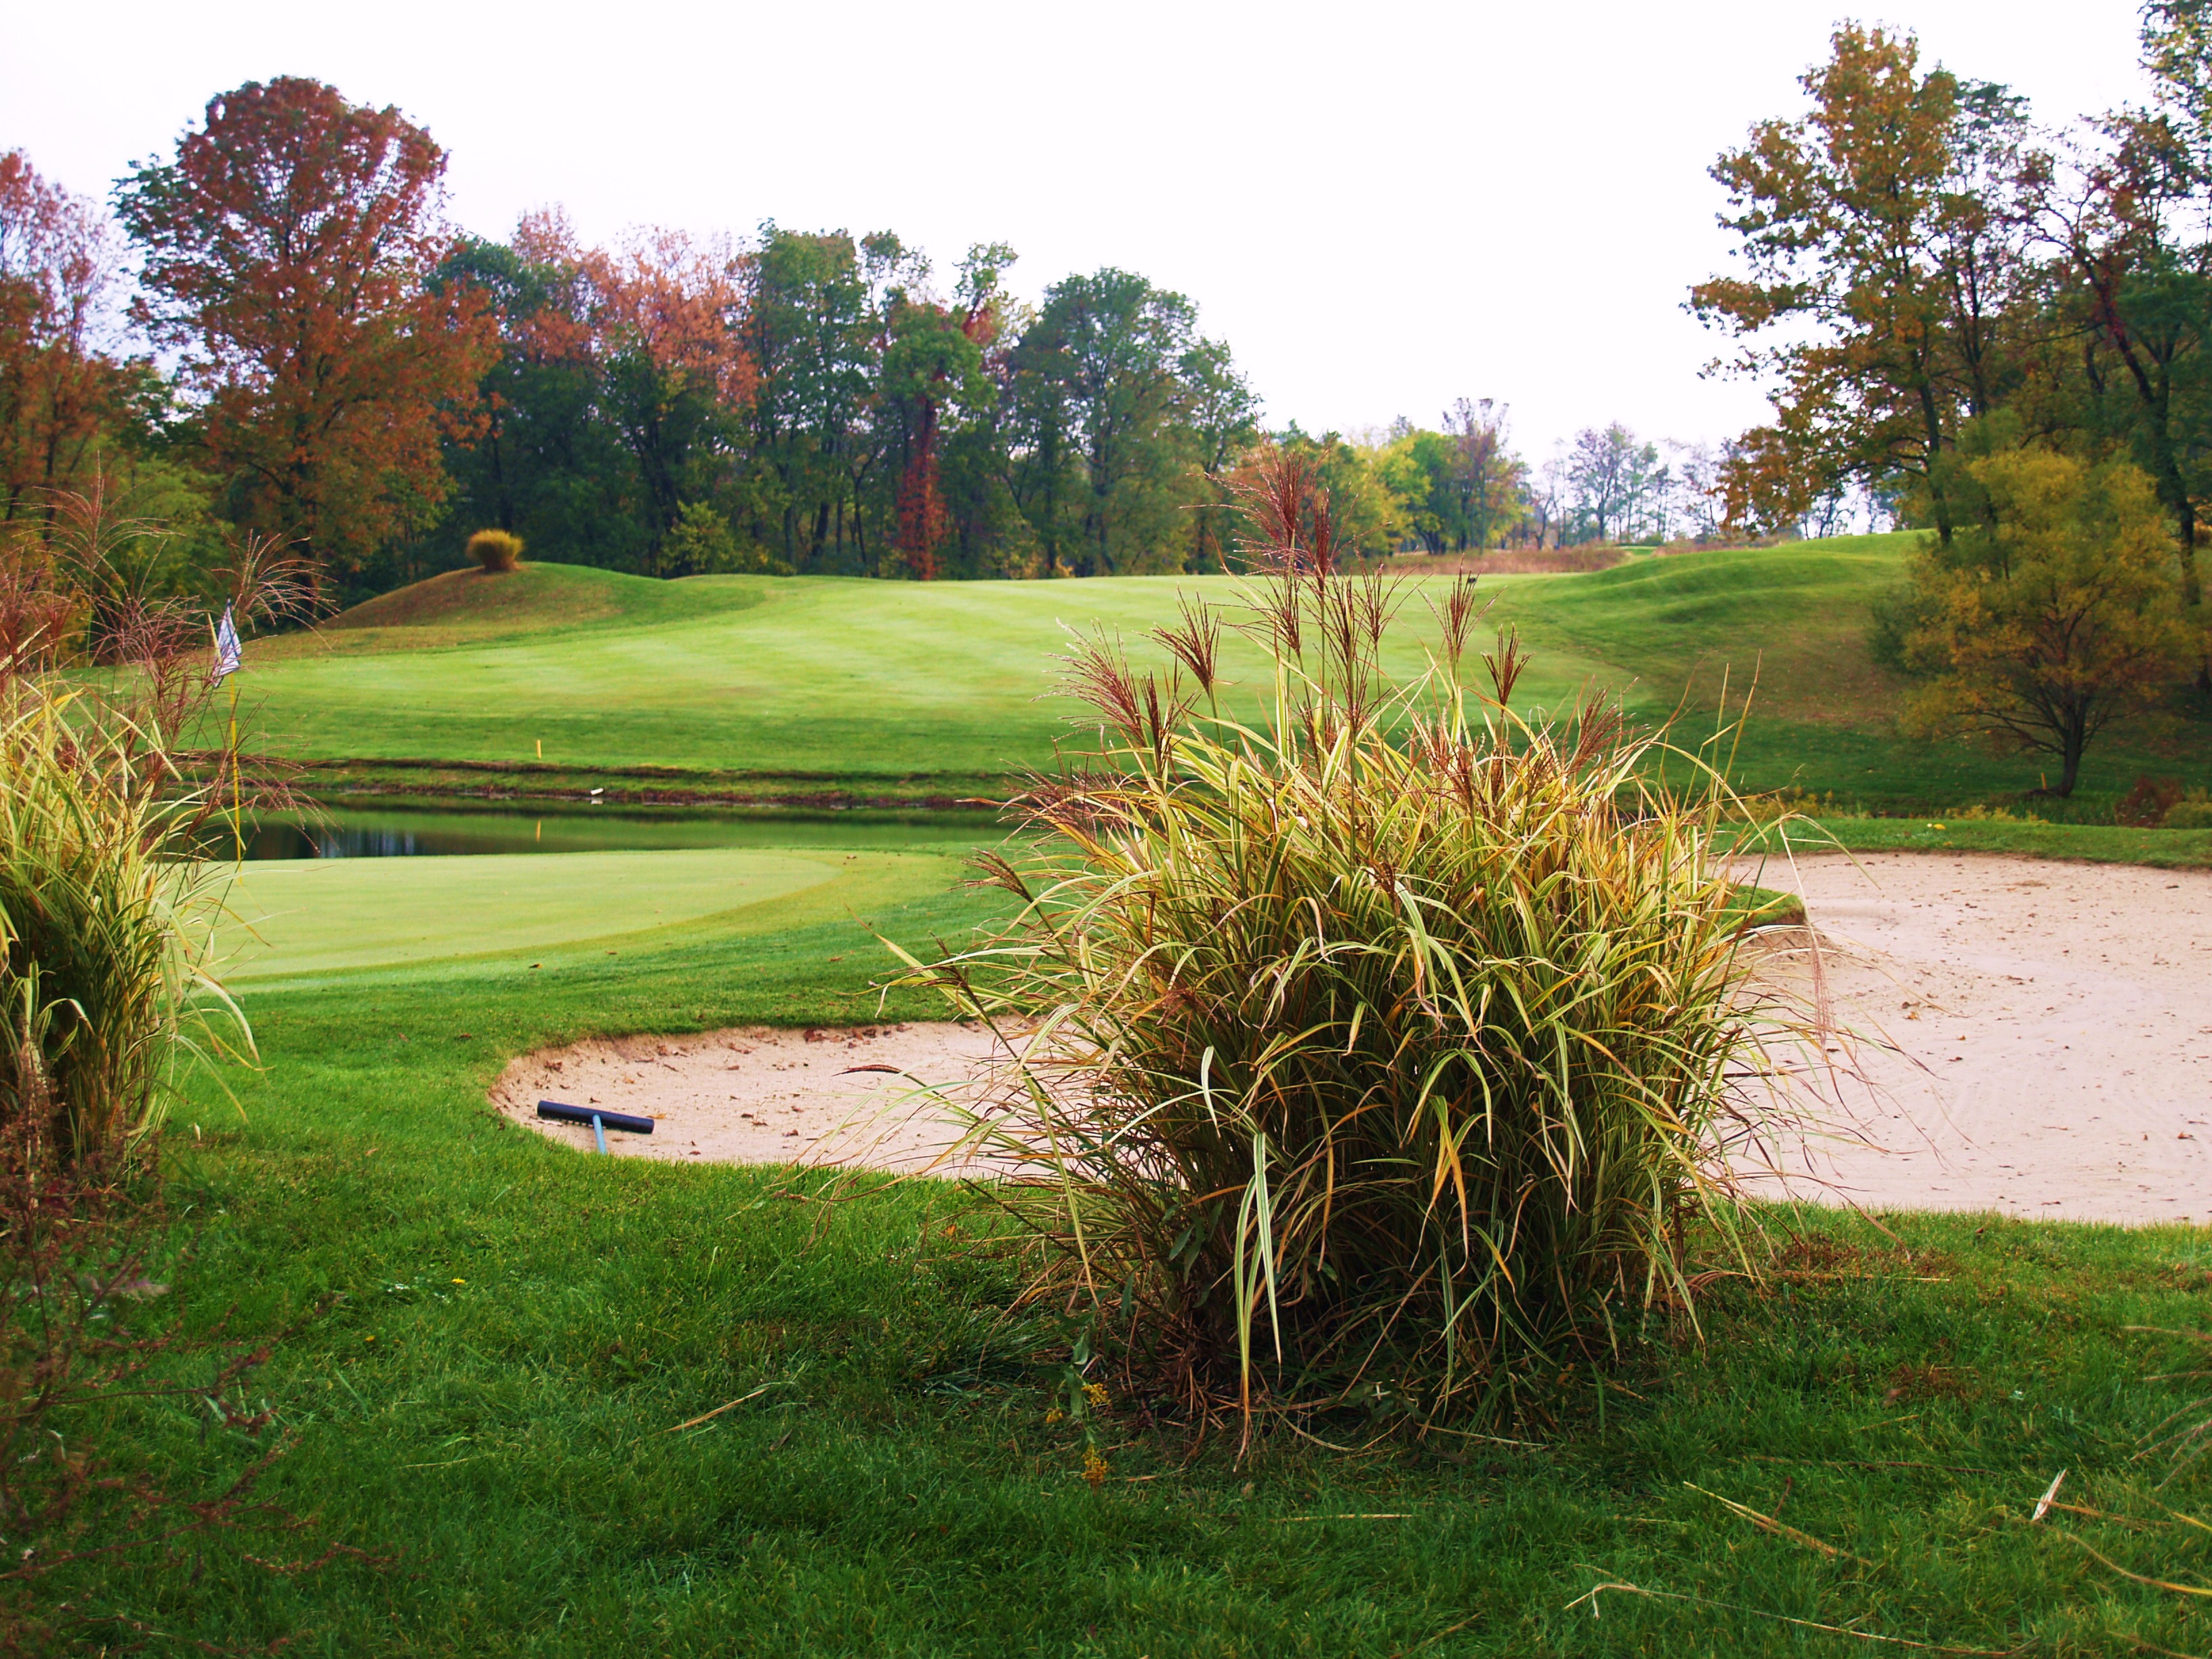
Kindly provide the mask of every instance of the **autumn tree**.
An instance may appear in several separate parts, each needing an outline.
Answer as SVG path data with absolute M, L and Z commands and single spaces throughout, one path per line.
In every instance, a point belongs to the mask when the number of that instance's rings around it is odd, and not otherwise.
M 2112 719 L 2140 706 L 2172 679 L 2185 643 L 2172 570 L 2171 530 L 2150 477 L 2124 459 L 2092 465 L 2047 448 L 2012 443 L 1963 460 L 1959 478 L 1962 521 L 1948 544 L 1932 541 L 1919 555 L 1912 574 L 1915 616 L 1904 641 L 1905 662 L 1929 678 L 1907 707 L 1907 728 L 1923 733 L 1977 732 L 2056 760 L 2059 797 L 2075 790 L 2085 748 Z
M 679 522 L 685 502 L 703 496 L 711 474 L 732 450 L 732 428 L 750 404 L 757 377 L 738 326 L 743 306 L 737 255 L 726 242 L 696 243 L 682 231 L 660 229 L 640 232 L 617 250 L 592 252 L 583 258 L 592 346 L 599 362 L 601 410 L 629 453 L 641 488 L 650 544 L 648 571 L 665 574 L 660 556 L 665 538 Z
M 95 204 L 70 195 L 40 175 L 22 151 L 0 153 L 0 525 L 41 516 L 58 492 L 82 492 L 106 459 L 106 441 L 134 414 L 131 406 L 146 386 L 146 373 L 111 353 L 103 327 L 119 301 L 123 259 L 119 240 Z
M 313 565 L 319 602 L 388 538 L 434 518 L 448 489 L 440 440 L 467 434 L 475 418 L 478 377 L 492 355 L 491 319 L 472 288 L 428 280 L 453 240 L 442 216 L 445 152 L 395 109 L 356 106 L 323 82 L 288 76 L 243 86 L 210 102 L 202 127 L 184 135 L 171 161 L 138 164 L 117 190 L 118 213 L 144 261 L 134 314 L 159 342 L 178 351 L 184 385 L 195 397 L 206 454 L 228 481 L 234 517 L 297 544 Z
M 2143 45 L 2157 95 L 2152 107 L 2125 110 L 2090 125 L 2087 138 L 2057 143 L 2039 157 L 2037 229 L 2060 266 L 2056 320 L 2070 351 L 2058 361 L 2059 421 L 2121 443 L 2151 475 L 2172 522 L 2182 583 L 2190 605 L 2203 599 L 2195 553 L 2203 501 L 2212 489 L 2212 107 L 2209 107 L 2205 9 L 2193 0 L 2146 7 Z M 2065 390 L 2078 390 L 2077 409 L 2063 406 Z
M 498 350 L 478 384 L 479 429 L 468 444 L 447 443 L 447 465 L 455 485 L 449 511 L 426 547 L 410 549 L 406 580 L 419 574 L 410 557 L 427 559 L 433 569 L 457 561 L 468 534 L 486 526 L 507 530 L 561 560 L 623 568 L 644 568 L 662 527 L 646 512 L 637 465 L 611 419 L 611 405 L 604 391 L 588 258 L 559 211 L 526 214 L 507 242 L 466 237 L 443 260 L 433 281 L 474 286 L 495 323 Z
M 1817 498 L 1846 480 L 1873 483 L 1901 473 L 1918 481 L 1938 532 L 1948 537 L 1954 522 L 1938 467 L 1961 422 L 1992 408 L 2011 368 L 2005 331 L 2017 284 L 2027 280 L 2021 216 L 2002 194 L 2025 118 L 2018 100 L 1999 88 L 1965 83 L 1944 69 L 1921 71 L 1916 40 L 1847 23 L 1833 33 L 1831 58 L 1800 79 L 1813 106 L 1802 118 L 1759 123 L 1743 148 L 1723 155 L 1711 173 L 1729 195 L 1721 223 L 1738 236 L 1745 274 L 1714 278 L 1692 289 L 1692 310 L 1741 344 L 1725 368 L 1767 381 L 1776 419 L 1741 438 L 1726 477 L 1733 520 L 1777 526 L 1800 519 Z
M 1270 471 L 1292 460 L 1328 504 L 1330 540 L 1345 553 L 1375 558 L 1395 552 L 1414 533 L 1410 521 L 1416 509 L 1394 484 L 1388 444 L 1352 439 L 1332 431 L 1315 437 L 1304 432 L 1294 421 L 1282 433 L 1271 434 L 1249 453 L 1233 480 L 1233 492 L 1240 503 L 1249 504 Z
M 776 560 L 811 574 L 980 575 L 1218 567 L 1229 530 L 1221 484 L 1258 438 L 1258 403 L 1225 345 L 1198 333 L 1188 302 L 1125 272 L 1056 283 L 1037 312 L 1008 298 L 1000 283 L 1012 250 L 990 243 L 970 249 L 947 296 L 933 286 L 929 261 L 893 234 L 801 233 L 770 223 L 742 244 L 643 232 L 611 251 L 580 248 L 558 214 L 532 215 L 506 244 L 463 240 L 432 274 L 432 289 L 469 288 L 496 331 L 498 352 L 479 380 L 472 431 L 447 449 L 457 510 L 395 558 L 432 568 L 457 562 L 466 531 L 489 523 L 521 533 L 539 556 L 666 575 Z
M 980 244 L 971 248 L 962 264 L 953 301 L 943 304 L 919 285 L 894 291 L 886 307 L 886 338 L 882 355 L 880 413 L 897 462 L 896 545 L 906 571 L 923 580 L 943 574 L 939 550 L 957 531 L 956 520 L 944 489 L 944 448 L 951 428 L 987 422 L 995 396 L 987 360 L 1003 325 L 1000 278 L 1017 257 L 1006 244 Z

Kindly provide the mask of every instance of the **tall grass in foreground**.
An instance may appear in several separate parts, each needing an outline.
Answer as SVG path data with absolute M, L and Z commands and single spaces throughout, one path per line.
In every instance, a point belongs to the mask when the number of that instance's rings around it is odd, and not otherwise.
M 209 975 L 204 947 L 222 873 L 196 859 L 196 833 L 216 813 L 243 804 L 235 744 L 215 757 L 180 755 L 175 738 L 201 721 L 214 697 L 211 605 L 155 593 L 131 574 L 158 565 L 143 549 L 167 535 L 160 526 L 124 518 L 98 486 L 88 495 L 58 494 L 0 540 L 0 1122 L 21 1126 L 66 1158 L 112 1158 L 158 1126 L 182 1066 L 246 1035 L 243 1020 Z M 220 598 L 241 626 L 290 615 L 302 590 L 295 565 L 273 542 L 248 539 Z
M 0 694 L 0 1119 L 32 1119 L 66 1156 L 118 1148 L 157 1126 L 169 1100 L 179 1065 L 198 1054 L 217 1030 L 198 1016 L 211 1006 L 242 1026 L 205 969 L 201 917 L 216 904 L 219 872 L 166 858 L 202 804 L 196 792 L 163 789 L 143 770 L 159 760 L 98 719 L 71 720 L 78 699 L 46 681 L 22 681 Z
M 1488 690 L 1474 696 L 1460 678 L 1475 609 L 1466 583 L 1437 611 L 1441 642 L 1425 677 L 1395 689 L 1378 672 L 1377 647 L 1395 603 L 1387 578 L 1340 574 L 1325 498 L 1286 460 L 1247 502 L 1259 529 L 1243 628 L 1268 649 L 1275 676 L 1269 721 L 1248 726 L 1217 712 L 1218 615 L 1197 606 L 1158 636 L 1178 662 L 1168 678 L 1135 673 L 1103 637 L 1078 647 L 1070 678 L 1104 721 L 1102 752 L 1029 790 L 1017 808 L 1042 850 L 990 870 L 1024 905 L 1008 933 L 921 972 L 967 1015 L 1030 1034 L 975 1101 L 969 1146 L 1014 1170 L 1001 1193 L 1048 1248 L 1036 1291 L 1089 1299 L 1128 1358 L 1200 1413 L 1239 1406 L 1360 1405 L 1425 1424 L 1465 1414 L 1542 1422 L 1577 1364 L 1603 1362 L 1653 1308 L 1694 1319 L 1684 1237 L 1695 1218 L 1736 1225 L 1725 1153 L 1759 1128 L 1762 1033 L 1780 1018 L 1749 993 L 1729 888 L 1711 846 L 1718 803 L 1680 801 L 1645 781 L 1654 746 L 1595 703 L 1565 723 L 1519 718 L 1506 706 L 1522 659 L 1510 638 L 1484 657 Z

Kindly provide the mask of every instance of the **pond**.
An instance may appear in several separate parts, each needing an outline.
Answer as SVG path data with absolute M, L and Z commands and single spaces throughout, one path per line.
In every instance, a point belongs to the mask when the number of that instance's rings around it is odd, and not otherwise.
M 495 855 L 590 852 L 805 847 L 891 850 L 942 845 L 964 847 L 996 841 L 1003 832 L 989 811 L 702 811 L 689 809 L 572 808 L 520 811 L 509 805 L 490 809 L 447 803 L 397 802 L 370 806 L 340 805 L 301 813 L 248 815 L 234 836 L 228 818 L 207 824 L 200 843 L 210 855 L 222 859 L 240 852 L 246 860 Z

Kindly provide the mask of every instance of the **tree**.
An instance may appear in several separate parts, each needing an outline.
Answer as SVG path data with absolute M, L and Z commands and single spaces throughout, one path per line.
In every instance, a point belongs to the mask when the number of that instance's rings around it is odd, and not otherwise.
M 1649 522 L 1654 501 L 1663 490 L 1667 475 L 1655 444 L 1641 441 L 1620 422 L 1601 428 L 1586 428 L 1577 434 L 1565 459 L 1564 473 L 1568 509 L 1578 537 L 1601 542 L 1623 540 Z
M 1680 524 L 1692 539 L 1701 543 L 1717 541 L 1726 530 L 1725 479 L 1734 446 L 1725 443 L 1717 448 L 1703 443 L 1683 444 L 1669 441 L 1668 447 L 1675 453 L 1672 470 L 1677 481 Z
M 726 245 L 696 246 L 683 232 L 663 229 L 641 233 L 618 251 L 593 252 L 583 263 L 591 293 L 589 319 L 599 368 L 601 412 L 623 440 L 637 470 L 650 538 L 649 572 L 662 574 L 663 543 L 679 521 L 684 503 L 707 493 L 711 471 L 732 445 L 731 427 L 751 396 L 757 376 L 734 325 L 743 302 L 735 278 L 736 257 Z
M 81 492 L 107 459 L 106 441 L 137 412 L 131 407 L 145 388 L 146 372 L 106 353 L 100 337 L 120 286 L 122 261 L 118 240 L 95 204 L 71 196 L 42 178 L 21 150 L 0 154 L 0 525 L 43 515 L 58 491 Z
M 665 574 L 673 577 L 720 574 L 758 574 L 787 575 L 793 574 L 788 564 L 770 556 L 759 548 L 740 546 L 725 518 L 702 500 L 684 502 L 676 522 L 664 538 L 657 557 Z
M 2066 335 L 2078 338 L 2083 410 L 2060 418 L 2119 439 L 2151 475 L 2174 525 L 2182 582 L 2190 605 L 2203 599 L 2195 553 L 2200 504 L 2212 481 L 2205 459 L 2212 443 L 2212 110 L 2206 104 L 2206 40 L 2203 8 L 2186 1 L 2146 7 L 2143 49 L 2159 93 L 2159 108 L 2127 110 L 2094 125 L 2096 146 L 2066 145 L 2037 157 L 2038 230 L 2060 260 L 2065 285 L 2056 299 Z
M 1446 412 L 1445 425 L 1458 450 L 1456 477 L 1461 551 L 1471 545 L 1480 551 L 1497 544 L 1526 516 L 1527 465 L 1510 450 L 1509 409 L 1486 398 L 1478 402 L 1462 398 Z
M 1915 39 L 1845 23 L 1832 34 L 1831 59 L 1801 77 L 1814 109 L 1799 120 L 1759 123 L 1745 148 L 1723 155 L 1711 171 L 1730 198 L 1720 223 L 1738 234 L 1747 275 L 1714 278 L 1692 289 L 1691 309 L 1744 343 L 1729 370 L 1769 379 L 1777 418 L 1742 437 L 1726 477 L 1732 521 L 1776 526 L 1800 519 L 1818 496 L 1850 480 L 1872 485 L 1900 472 L 1917 479 L 1939 533 L 1948 538 L 1954 520 L 1938 465 L 1961 422 L 1994 407 L 2008 369 L 2004 323 L 2025 268 L 2020 216 L 1997 198 L 2025 118 L 2019 101 L 2000 88 L 1964 84 L 1944 69 L 1920 72 Z
M 1234 511 L 1227 498 L 1227 480 L 1237 465 L 1260 439 L 1260 403 L 1245 376 L 1237 368 L 1226 343 L 1201 338 L 1184 352 L 1180 367 L 1184 389 L 1182 419 L 1188 436 L 1192 465 L 1197 475 L 1198 499 L 1188 507 L 1194 537 L 1187 568 L 1200 571 L 1226 569 Z
M 1091 276 L 1071 276 L 1047 289 L 1042 307 L 1015 351 L 1016 395 L 1024 408 L 1038 536 L 1052 568 L 1070 565 L 1078 574 L 1111 574 L 1161 565 L 1177 525 L 1186 411 L 1185 362 L 1200 342 L 1191 302 L 1132 273 L 1105 267 Z
M 985 352 L 997 338 L 1000 324 L 1000 279 L 1016 256 L 1003 244 L 973 246 L 963 264 L 956 298 L 951 307 L 901 289 L 890 301 L 880 377 L 882 406 L 893 428 L 899 461 L 896 510 L 896 545 L 908 571 L 923 580 L 942 574 L 939 550 L 954 530 L 953 516 L 943 490 L 942 452 L 949 422 L 985 418 L 994 393 L 985 365 Z
M 872 418 L 891 291 L 918 285 L 927 269 L 890 233 L 876 233 L 859 243 L 846 231 L 811 234 L 790 231 L 770 222 L 762 225 L 756 249 L 745 264 L 744 340 L 758 379 L 749 421 L 755 510 L 763 534 L 781 544 L 785 557 L 798 568 L 844 568 L 848 541 L 861 569 L 873 564 L 863 495 L 881 454 Z
M 495 319 L 499 350 L 478 384 L 481 428 L 467 444 L 447 441 L 445 461 L 454 484 L 452 507 L 428 549 L 408 548 L 403 580 L 420 576 L 419 558 L 427 553 L 434 568 L 455 562 L 469 533 L 489 525 L 519 534 L 542 555 L 560 561 L 642 570 L 662 530 L 646 511 L 637 465 L 611 422 L 592 315 L 594 292 L 586 265 L 597 263 L 580 252 L 566 219 L 556 210 L 526 215 L 507 244 L 466 238 L 443 261 L 433 282 L 472 284 Z
M 2125 460 L 2091 465 L 2046 448 L 2011 446 L 1968 459 L 1960 471 L 1961 500 L 1976 509 L 1976 522 L 1960 526 L 1948 544 L 1932 543 L 1916 562 L 1904 660 L 1933 678 L 1908 705 L 1907 728 L 1929 734 L 1948 730 L 1980 732 L 2013 746 L 2045 752 L 2058 761 L 2057 796 L 2073 793 L 2085 748 L 2112 718 L 2140 705 L 2171 678 L 2186 641 L 2178 607 L 2168 526 L 2151 477 Z
M 172 162 L 137 165 L 117 191 L 118 212 L 145 261 L 134 314 L 158 341 L 179 349 L 184 384 L 198 395 L 203 440 L 213 464 L 230 479 L 234 518 L 294 542 L 311 562 L 319 603 L 331 579 L 356 569 L 385 538 L 428 522 L 447 493 L 439 440 L 471 426 L 479 376 L 492 356 L 491 318 L 473 289 L 428 281 L 453 240 L 441 215 L 445 153 L 395 109 L 369 110 L 314 80 L 285 77 L 243 86 L 210 102 L 202 130 L 185 133 Z
M 1401 416 L 1392 426 L 1387 442 L 1375 450 L 1372 462 L 1386 487 L 1401 504 L 1400 517 L 1405 530 L 1431 556 L 1439 555 L 1465 540 L 1465 524 L 1461 507 L 1457 445 L 1444 434 L 1415 428 Z

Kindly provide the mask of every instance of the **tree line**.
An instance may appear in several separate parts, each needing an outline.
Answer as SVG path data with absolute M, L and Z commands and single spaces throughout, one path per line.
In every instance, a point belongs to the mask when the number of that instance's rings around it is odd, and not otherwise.
M 893 233 L 805 232 L 768 222 L 742 240 L 643 228 L 608 246 L 586 246 L 557 210 L 528 215 L 504 240 L 467 234 L 447 216 L 445 151 L 398 110 L 356 106 L 325 83 L 295 77 L 246 85 L 213 100 L 167 158 L 135 164 L 106 209 L 53 187 L 20 150 L 0 155 L 0 524 L 36 529 L 62 492 L 95 478 L 173 530 L 151 554 L 181 580 L 228 535 L 271 535 L 303 555 L 325 607 L 454 566 L 474 531 L 507 530 L 540 556 L 657 575 L 783 570 L 911 579 L 1218 570 L 1231 540 L 1232 483 L 1270 449 L 1300 448 L 1334 492 L 1349 543 L 1368 552 L 1464 553 L 1527 540 L 1549 544 L 1714 530 L 1710 478 L 1615 424 L 1589 430 L 1540 469 L 1515 453 L 1504 406 L 1462 398 L 1433 427 L 1347 434 L 1267 428 L 1248 378 L 1188 297 L 1119 268 L 1064 276 L 1030 305 L 1006 289 L 1013 249 L 979 244 L 946 273 Z

